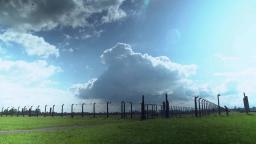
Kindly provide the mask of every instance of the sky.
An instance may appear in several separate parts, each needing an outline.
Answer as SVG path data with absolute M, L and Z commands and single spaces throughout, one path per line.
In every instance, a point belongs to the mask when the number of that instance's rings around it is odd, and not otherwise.
M 243 91 L 248 95 L 251 106 L 255 106 L 256 68 L 256 41 L 254 40 L 256 32 L 256 2 L 252 0 L 127 0 L 49 0 L 34 1 L 30 0 L 10 1 L 0 0 L 0 95 L 1 99 L 0 104 L 4 106 L 10 105 L 14 106 L 25 105 L 50 104 L 62 104 L 81 103 L 87 101 L 122 101 L 139 101 L 141 95 L 145 95 L 147 100 L 153 102 L 161 102 L 167 92 L 173 104 L 191 104 L 194 96 L 200 96 L 215 102 L 217 94 L 221 94 L 221 104 L 231 107 L 236 106 L 242 106 Z

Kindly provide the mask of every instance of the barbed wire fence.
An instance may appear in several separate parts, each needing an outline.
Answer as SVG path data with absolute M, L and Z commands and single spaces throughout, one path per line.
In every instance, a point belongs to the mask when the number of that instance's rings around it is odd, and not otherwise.
M 94 118 L 108 118 L 131 119 L 138 119 L 143 120 L 157 118 L 187 117 L 200 117 L 207 116 L 211 114 L 218 114 L 218 105 L 207 100 L 199 97 L 198 96 L 194 97 L 194 107 L 190 106 L 178 105 L 174 105 L 169 103 L 167 93 L 165 99 L 162 103 L 145 103 L 144 97 L 143 95 L 140 102 L 125 101 L 117 102 L 113 102 L 109 101 L 103 102 L 96 102 L 77 104 L 48 105 L 41 105 L 12 107 L 2 107 L 1 112 L 1 117 L 6 116 L 4 117 L 10 116 L 25 117 L 68 117 L 75 118 L 73 117 Z M 220 107 L 220 110 L 224 112 L 224 108 Z

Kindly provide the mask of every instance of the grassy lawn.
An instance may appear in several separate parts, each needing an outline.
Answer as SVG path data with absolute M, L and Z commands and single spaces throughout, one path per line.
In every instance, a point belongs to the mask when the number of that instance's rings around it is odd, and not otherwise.
M 253 144 L 256 143 L 256 115 L 248 115 L 235 113 L 228 117 L 222 116 L 221 117 L 213 116 L 202 118 L 184 118 L 162 119 L 158 119 L 143 121 L 119 120 L 111 119 L 113 120 L 97 119 L 65 118 L 21 118 L 12 117 L 6 118 L 0 118 L 1 130 L 20 129 L 57 126 L 74 125 L 78 125 L 82 126 L 78 128 L 64 129 L 56 131 L 44 132 L 37 132 L 22 134 L 12 134 L 0 135 L 0 140 L 1 144 L 30 144 L 34 143 L 41 144 L 83 144 L 88 143 L 99 144 L 103 143 L 114 144 L 124 143 L 125 144 L 156 143 L 163 144 L 161 143 L 180 144 L 199 144 L 203 143 L 222 144 L 244 144 L 249 143 Z
M 71 126 L 77 125 L 78 126 L 90 126 L 107 124 L 112 123 L 116 123 L 120 121 L 116 118 L 112 119 L 100 118 L 82 118 L 78 116 L 73 118 L 70 118 L 70 116 L 66 117 L 20 117 L 0 117 L 0 130 L 22 130 L 39 128 L 52 127 Z

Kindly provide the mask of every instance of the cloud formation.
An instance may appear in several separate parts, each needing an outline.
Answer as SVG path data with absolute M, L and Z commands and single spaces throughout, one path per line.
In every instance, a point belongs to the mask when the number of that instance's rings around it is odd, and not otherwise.
M 35 83 L 39 85 L 40 85 L 50 80 L 48 79 L 57 73 L 62 71 L 62 69 L 60 67 L 48 64 L 47 62 L 43 60 L 39 60 L 31 62 L 29 62 L 21 60 L 14 61 L 12 60 L 0 60 L 0 74 L 1 74 L 0 78 L 5 79 L 7 79 L 12 82 L 17 83 L 21 83 L 25 85 L 34 85 Z
M 58 57 L 59 55 L 59 50 L 53 45 L 52 45 L 45 41 L 43 37 L 36 36 L 29 33 L 23 33 L 11 31 L 7 31 L 2 34 L 0 34 L 0 40 L 2 40 L 4 42 L 13 42 L 18 44 L 22 46 L 25 50 L 26 54 L 27 54 L 30 56 L 37 56 L 46 58 L 52 55 Z
M 147 54 L 137 53 L 133 51 L 130 45 L 122 43 L 118 43 L 113 47 L 104 51 L 101 57 L 102 62 L 107 66 L 107 70 L 97 79 L 93 79 L 83 84 L 76 84 L 70 89 L 73 90 L 78 97 L 87 99 L 92 98 L 118 100 L 138 100 L 142 94 L 156 98 L 164 93 L 168 92 L 173 99 L 182 100 L 186 100 L 191 99 L 191 96 L 195 94 L 204 94 L 208 93 L 208 89 L 201 87 L 197 86 L 194 82 L 188 79 L 188 77 L 196 73 L 196 65 L 184 65 L 173 62 L 169 58 L 164 56 L 156 57 Z
M 222 91 L 220 92 L 226 93 L 226 92 L 231 90 L 237 92 L 231 94 L 242 94 L 243 92 L 247 92 L 252 95 L 256 95 L 255 90 L 256 83 L 255 85 L 256 75 L 256 68 L 246 68 L 244 69 L 238 71 L 226 72 L 224 72 L 214 73 L 214 76 L 219 77 L 225 80 L 226 81 L 223 86 L 223 87 L 227 89 L 221 89 Z
M 22 60 L 0 60 L 0 78 L 1 100 L 1 106 L 7 107 L 14 106 L 34 105 L 53 104 L 59 104 L 63 103 L 68 104 L 74 102 L 76 98 L 73 98 L 71 93 L 65 90 L 56 87 L 57 82 L 52 79 L 56 74 L 63 70 L 59 67 L 48 63 L 44 60 L 40 60 L 29 62 Z
M 92 25 L 106 23 L 115 21 L 120 19 L 126 17 L 126 12 L 120 8 L 124 0 L 53 0 L 35 0 L 19 0 L 21 1 L 11 0 L 8 1 L 4 0 L 0 0 L 0 24 L 9 27 L 24 31 L 25 30 L 33 31 L 50 30 L 57 27 L 69 26 L 74 28 L 77 27 L 94 26 Z

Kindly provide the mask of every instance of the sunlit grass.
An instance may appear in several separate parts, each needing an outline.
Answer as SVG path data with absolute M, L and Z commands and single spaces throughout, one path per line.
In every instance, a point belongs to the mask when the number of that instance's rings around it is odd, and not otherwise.
M 213 116 L 201 118 L 184 118 L 162 119 L 157 119 L 144 121 L 140 121 L 95 119 L 88 119 L 74 118 L 76 119 L 67 118 L 63 119 L 59 118 L 44 118 L 40 119 L 32 118 L 20 118 L 26 126 L 22 128 L 28 127 L 33 128 L 25 123 L 32 123 L 35 127 L 39 126 L 50 126 L 69 125 L 78 124 L 83 126 L 79 128 L 67 129 L 57 131 L 43 132 L 36 132 L 25 134 L 9 134 L 0 136 L 1 144 L 28 144 L 32 143 L 43 144 L 45 143 L 50 144 L 66 144 L 72 143 L 76 144 L 93 143 L 101 143 L 116 144 L 123 143 L 125 144 L 154 143 L 187 144 L 199 144 L 204 143 L 225 144 L 229 143 L 236 144 L 240 143 L 244 144 L 249 143 L 253 144 L 256 143 L 256 138 L 255 134 L 256 126 L 256 115 L 248 115 L 235 113 L 228 117 L 224 116 Z M 5 119 L 10 119 L 9 124 L 15 123 L 14 124 L 11 129 L 17 127 L 21 128 L 18 124 L 22 123 L 17 121 L 20 119 L 10 118 Z M 2 126 L 3 117 L 1 120 L 1 127 L 7 129 L 11 127 Z
M 120 119 L 114 118 L 110 118 L 106 119 L 105 117 L 89 118 L 83 118 L 78 116 L 73 118 L 72 118 L 69 116 L 65 117 L 0 117 L 0 130 L 22 130 L 39 128 L 52 127 L 74 126 L 88 126 L 105 124 L 111 123 L 115 123 L 121 121 Z

